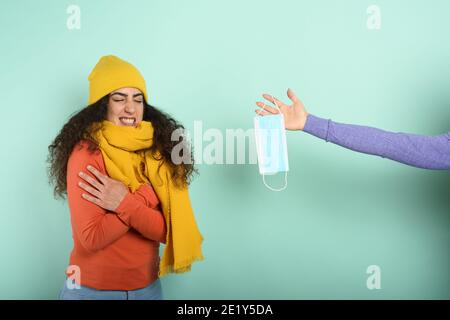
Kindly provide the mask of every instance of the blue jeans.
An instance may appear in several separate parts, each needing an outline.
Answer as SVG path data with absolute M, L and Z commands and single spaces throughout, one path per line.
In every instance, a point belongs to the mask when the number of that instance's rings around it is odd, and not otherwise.
M 99 290 L 83 286 L 80 286 L 80 289 L 68 289 L 65 281 L 59 294 L 59 300 L 163 300 L 162 289 L 160 279 L 158 279 L 145 288 L 128 291 L 116 290 Z

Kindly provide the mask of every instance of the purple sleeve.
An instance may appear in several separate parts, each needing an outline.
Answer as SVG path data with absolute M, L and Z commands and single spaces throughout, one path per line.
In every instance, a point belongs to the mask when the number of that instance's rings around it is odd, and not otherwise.
M 303 131 L 330 142 L 355 151 L 383 157 L 409 165 L 422 168 L 439 170 L 450 169 L 450 132 L 441 135 L 431 136 L 416 135 L 412 134 L 388 132 L 375 128 L 363 126 L 337 123 L 330 120 L 323 119 L 309 114 Z

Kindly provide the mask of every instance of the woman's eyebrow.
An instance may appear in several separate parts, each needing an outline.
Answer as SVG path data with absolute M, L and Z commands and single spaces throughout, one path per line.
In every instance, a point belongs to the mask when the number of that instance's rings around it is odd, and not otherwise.
M 124 93 L 118 92 L 114 92 L 116 93 L 112 93 L 111 96 L 115 95 L 119 95 L 124 97 L 128 97 L 128 95 Z M 142 96 L 144 95 L 141 93 L 136 93 L 138 94 L 134 94 L 133 97 Z
M 125 97 L 129 96 L 128 95 L 123 93 L 117 92 L 116 93 L 112 93 L 111 96 L 115 95 L 119 95 Z

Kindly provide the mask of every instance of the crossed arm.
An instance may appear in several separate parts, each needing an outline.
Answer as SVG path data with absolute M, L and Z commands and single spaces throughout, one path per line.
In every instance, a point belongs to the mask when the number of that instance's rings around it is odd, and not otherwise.
M 94 155 L 89 153 L 84 147 L 80 150 L 74 150 L 68 161 L 67 176 L 67 192 L 73 230 L 84 247 L 91 252 L 101 250 L 121 237 L 132 228 L 148 239 L 165 243 L 166 227 L 164 217 L 157 206 L 158 201 L 150 186 L 144 184 L 134 193 L 129 192 L 127 187 L 120 182 L 107 177 L 101 154 Z M 90 164 L 94 169 L 86 169 Z

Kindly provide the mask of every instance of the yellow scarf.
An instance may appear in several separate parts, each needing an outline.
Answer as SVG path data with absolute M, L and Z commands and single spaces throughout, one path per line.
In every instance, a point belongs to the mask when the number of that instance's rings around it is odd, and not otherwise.
M 120 126 L 104 119 L 96 137 L 103 156 L 107 172 L 109 177 L 123 182 L 134 193 L 141 184 L 150 182 L 160 201 L 166 224 L 167 231 L 165 248 L 160 263 L 159 276 L 163 276 L 170 272 L 179 273 L 190 271 L 192 263 L 199 260 L 203 260 L 201 245 L 203 238 L 198 229 L 190 201 L 187 187 L 181 188 L 176 186 L 171 178 L 168 163 L 163 163 L 158 173 L 158 168 L 162 160 L 155 160 L 151 153 L 147 150 L 153 143 L 153 127 L 151 122 L 143 121 L 136 127 Z M 145 162 L 145 170 L 140 166 Z

